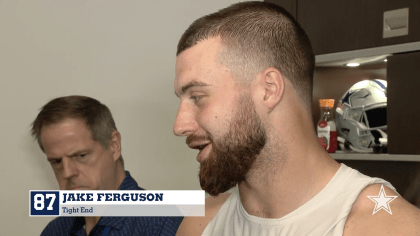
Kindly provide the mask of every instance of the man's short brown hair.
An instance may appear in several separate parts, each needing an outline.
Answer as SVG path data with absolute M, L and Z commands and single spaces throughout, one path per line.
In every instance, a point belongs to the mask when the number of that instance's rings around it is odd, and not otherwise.
M 307 35 L 300 26 L 287 11 L 280 7 L 269 2 L 256 2 L 243 2 L 232 5 L 215 13 L 205 16 L 195 21 L 183 34 L 178 44 L 177 55 L 201 41 L 211 38 L 220 37 L 226 50 L 220 54 L 221 63 L 230 68 L 234 77 L 238 79 L 244 79 L 248 81 L 267 67 L 277 68 L 287 78 L 291 81 L 305 105 L 311 108 L 313 75 L 315 61 L 313 51 Z
M 32 124 L 31 134 L 37 141 L 41 149 L 45 152 L 41 139 L 41 131 L 43 127 L 61 122 L 65 119 L 70 118 L 83 120 L 90 131 L 93 140 L 100 143 L 105 148 L 107 148 L 111 140 L 112 132 L 117 130 L 115 123 L 109 108 L 95 99 L 84 96 L 68 96 L 64 97 L 55 98 L 42 107 L 38 115 Z M 121 161 L 123 162 L 122 157 L 120 157 Z

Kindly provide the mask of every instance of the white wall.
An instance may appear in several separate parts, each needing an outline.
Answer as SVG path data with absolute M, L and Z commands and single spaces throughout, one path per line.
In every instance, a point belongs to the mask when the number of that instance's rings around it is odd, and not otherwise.
M 194 19 L 239 1 L 235 0 L 211 0 L 150 1 L 128 0 L 124 1 L 98 0 L 83 1 L 63 0 L 0 0 L 0 143 L 1 147 L 0 172 L 0 235 L 38 235 L 52 218 L 29 217 L 29 190 L 41 190 L 58 189 L 54 175 L 45 157 L 29 134 L 30 125 L 41 106 L 55 97 L 75 94 L 94 97 L 108 106 L 113 113 L 118 128 L 122 135 L 122 145 L 126 168 L 130 171 L 141 187 L 149 189 L 200 189 L 197 176 L 199 166 L 195 159 L 196 151 L 188 149 L 183 138 L 173 136 L 172 127 L 179 101 L 175 96 L 173 86 L 176 45 L 181 35 Z

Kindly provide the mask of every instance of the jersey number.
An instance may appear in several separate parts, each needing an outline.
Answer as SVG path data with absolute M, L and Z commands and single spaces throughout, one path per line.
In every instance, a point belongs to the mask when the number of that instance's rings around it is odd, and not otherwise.
M 42 194 L 35 194 L 34 199 L 34 208 L 37 210 L 43 210 L 44 208 L 44 195 Z M 56 196 L 55 194 L 46 194 L 45 197 L 46 199 L 50 199 L 51 197 L 51 200 L 48 205 L 47 210 L 53 210 L 53 208 L 52 206 L 55 200 Z

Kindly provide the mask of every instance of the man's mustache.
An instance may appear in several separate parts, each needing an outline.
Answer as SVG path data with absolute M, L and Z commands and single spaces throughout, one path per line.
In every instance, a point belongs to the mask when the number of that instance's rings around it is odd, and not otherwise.
M 208 139 L 211 142 L 213 142 L 212 136 L 211 135 L 207 133 L 208 134 L 202 135 L 196 135 L 192 134 L 187 137 L 186 140 L 186 144 L 189 146 L 190 143 L 195 142 L 207 141 Z

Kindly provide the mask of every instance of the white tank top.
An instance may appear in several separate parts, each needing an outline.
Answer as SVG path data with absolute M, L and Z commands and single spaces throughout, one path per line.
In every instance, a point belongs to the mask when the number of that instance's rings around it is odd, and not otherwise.
M 351 210 L 353 204 L 362 190 L 367 186 L 376 183 L 380 183 L 389 187 L 395 191 L 395 188 L 387 181 L 377 178 L 372 178 L 362 174 L 357 171 L 342 164 L 337 172 L 327 185 L 315 196 L 299 208 L 279 219 L 269 219 L 256 217 L 248 214 L 243 207 L 237 187 L 232 193 L 222 206 L 218 212 L 206 227 L 201 235 L 206 236 L 261 236 L 312 235 L 317 236 L 342 235 L 344 227 L 347 217 Z

